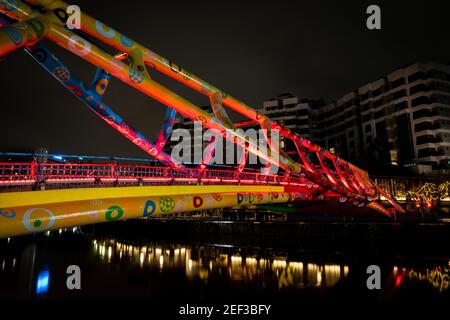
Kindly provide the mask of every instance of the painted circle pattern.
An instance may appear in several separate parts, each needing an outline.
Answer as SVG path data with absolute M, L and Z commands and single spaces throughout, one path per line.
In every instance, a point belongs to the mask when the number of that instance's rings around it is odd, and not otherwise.
M 98 32 L 103 36 L 107 38 L 113 38 L 116 34 L 117 33 L 114 29 L 110 28 L 108 29 L 110 30 L 105 30 L 105 25 L 99 21 L 97 19 L 96 22 L 96 28 L 97 32 Z
M 60 80 L 60 81 L 65 82 L 69 81 L 71 77 L 69 72 L 66 68 L 62 66 L 57 66 L 52 72 L 54 76 Z
M 45 50 L 39 48 L 33 51 L 33 56 L 37 61 L 41 62 L 45 62 L 45 61 L 47 58 L 47 54 Z
M 23 223 L 26 229 L 31 232 L 38 232 L 50 229 L 55 222 L 55 217 L 52 211 L 44 208 L 29 208 L 24 214 L 23 219 Z M 32 218 L 32 214 L 36 212 L 42 213 L 37 217 Z M 47 221 L 47 223 L 43 225 L 43 221 Z M 44 213 L 45 217 L 41 215 Z
M 155 213 L 156 209 L 156 205 L 154 201 L 150 200 L 149 200 L 145 203 L 143 215 L 145 217 L 150 217 Z
M 70 50 L 75 52 L 81 56 L 85 56 L 91 52 L 91 45 L 89 42 L 82 38 L 76 35 L 74 35 L 69 39 L 68 44 Z
M 0 208 L 0 216 L 2 216 L 8 219 L 11 219 L 16 217 L 16 213 L 13 209 L 9 210 L 1 211 L 4 210 Z
M 145 76 L 144 72 L 141 72 L 135 69 L 131 68 L 130 67 L 129 75 L 130 81 L 133 83 L 138 84 L 142 83 L 145 78 Z
M 134 43 L 134 41 L 122 34 L 120 36 L 120 40 L 123 45 L 127 47 L 132 47 Z
M 4 31 L 13 43 L 17 46 L 21 44 L 23 39 L 22 34 L 18 31 L 14 29 L 8 28 L 7 27 Z
M 169 212 L 173 210 L 175 206 L 175 202 L 173 198 L 169 197 L 161 197 L 159 201 L 159 205 L 162 212 Z
M 109 207 L 105 215 L 105 219 L 108 221 L 114 221 L 120 219 L 123 215 L 123 209 L 119 206 L 116 205 Z M 113 215 L 116 211 L 117 213 L 115 216 Z
M 98 81 L 96 85 L 96 91 L 99 95 L 103 95 L 105 92 L 108 84 L 108 80 L 104 79 L 102 79 Z

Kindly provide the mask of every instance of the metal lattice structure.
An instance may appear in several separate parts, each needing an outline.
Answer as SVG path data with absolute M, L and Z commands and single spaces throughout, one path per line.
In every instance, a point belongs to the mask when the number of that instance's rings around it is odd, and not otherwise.
M 315 185 L 320 195 L 328 191 L 344 201 L 359 206 L 368 206 L 388 215 L 394 210 L 404 212 L 401 207 L 370 180 L 367 172 L 344 160 L 279 124 L 242 102 L 187 71 L 171 61 L 156 54 L 130 38 L 99 21 L 81 12 L 80 31 L 117 50 L 117 55 L 111 55 L 67 27 L 68 13 L 68 6 L 65 2 L 57 0 L 0 0 L 0 25 L 0 56 L 4 56 L 23 48 L 44 68 L 68 90 L 95 113 L 129 140 L 156 159 L 175 169 L 181 169 L 184 165 L 175 161 L 162 150 L 172 130 L 176 113 L 201 123 L 203 127 L 218 130 L 223 133 L 224 138 L 231 140 L 245 150 L 245 154 L 253 154 L 263 159 L 270 165 L 280 166 L 283 175 L 300 178 Z M 157 139 L 154 143 L 134 129 L 121 117 L 102 101 L 108 87 L 108 83 L 111 76 L 115 77 L 168 107 L 166 117 Z M 271 148 L 270 152 L 259 149 L 255 141 L 249 140 L 238 131 L 232 130 L 241 125 L 234 123 L 227 114 L 225 106 L 246 117 L 250 123 L 254 123 L 266 130 L 277 130 L 284 139 L 292 141 L 296 146 L 300 162 L 296 162 L 281 150 L 277 152 L 277 148 Z M 97 67 L 97 71 L 91 84 L 86 85 L 59 59 L 44 45 L 43 39 L 55 43 Z M 213 113 L 207 112 L 153 80 L 147 71 L 148 67 L 167 75 L 209 98 Z M 388 209 L 379 202 L 380 195 L 386 199 L 392 210 Z M 265 137 L 270 148 L 274 145 L 271 137 L 268 133 Z M 239 172 L 243 170 L 242 163 L 234 169 Z

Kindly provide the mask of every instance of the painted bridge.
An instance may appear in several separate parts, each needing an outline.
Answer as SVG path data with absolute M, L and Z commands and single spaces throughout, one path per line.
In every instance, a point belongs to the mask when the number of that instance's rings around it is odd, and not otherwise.
M 19 50 L 24 50 L 66 89 L 99 117 L 157 161 L 157 165 L 139 165 L 56 163 L 35 160 L 22 162 L 5 161 L 0 164 L 0 237 L 39 232 L 78 225 L 132 218 L 157 216 L 170 213 L 258 204 L 303 201 L 328 200 L 360 207 L 367 206 L 389 216 L 396 211 L 403 212 L 402 208 L 370 179 L 367 172 L 333 154 L 269 118 L 237 99 L 201 79 L 169 60 L 160 56 L 119 32 L 80 11 L 79 31 L 73 33 L 70 13 L 77 10 L 60 0 L 0 0 L 0 58 Z M 235 167 L 218 169 L 211 165 L 215 147 L 204 153 L 202 162 L 195 165 L 175 161 L 164 149 L 171 134 L 177 113 L 200 123 L 204 128 L 213 129 L 243 150 Z M 166 116 L 156 141 L 152 141 L 136 130 L 103 101 L 111 75 L 167 106 Z M 53 42 L 98 67 L 92 83 L 86 85 L 59 59 L 45 45 L 46 40 Z M 153 80 L 148 72 L 148 68 L 165 74 L 209 98 L 212 112 L 206 111 Z M 264 131 L 268 150 L 260 149 L 257 143 L 237 129 L 244 124 L 258 126 Z M 275 130 L 283 139 L 292 141 L 296 148 L 299 161 L 293 159 L 277 147 L 277 143 L 272 134 Z M 247 164 L 249 155 L 254 155 L 265 161 L 267 171 L 255 172 Z M 112 55 L 79 34 L 85 34 L 116 50 L 118 54 Z M 249 120 L 243 122 L 233 122 L 224 107 L 232 109 Z M 274 165 L 279 169 L 276 175 L 270 173 Z

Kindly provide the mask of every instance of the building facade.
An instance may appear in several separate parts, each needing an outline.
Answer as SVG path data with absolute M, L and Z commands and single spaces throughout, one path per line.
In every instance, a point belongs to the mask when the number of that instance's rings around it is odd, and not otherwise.
M 310 100 L 305 99 L 301 100 L 297 97 L 292 95 L 289 92 L 267 100 L 263 104 L 263 108 L 258 110 L 259 112 L 280 123 L 291 130 L 301 135 L 306 138 L 311 139 L 312 133 L 312 112 L 313 105 Z
M 448 172 L 450 157 L 450 66 L 436 63 L 415 63 L 396 70 L 385 77 L 365 85 L 345 95 L 336 101 L 321 108 L 313 121 L 318 124 L 319 142 L 324 148 L 333 149 L 337 153 L 350 161 L 363 164 L 367 164 L 375 161 L 412 168 L 419 173 L 434 172 Z
M 292 131 L 301 135 L 305 138 L 312 140 L 317 140 L 317 131 L 315 119 L 320 107 L 324 106 L 324 102 L 321 100 L 301 99 L 289 93 L 285 93 L 278 96 L 274 97 L 263 103 L 263 108 L 259 109 L 258 112 L 265 115 L 283 125 Z M 295 145 L 289 141 L 282 141 L 282 146 L 287 153 L 295 154 Z
M 316 143 L 347 160 L 366 168 L 381 166 L 388 164 L 412 169 L 418 173 L 450 173 L 450 66 L 431 62 L 429 63 L 414 63 L 395 70 L 384 77 L 349 92 L 333 102 L 326 104 L 321 100 L 301 99 L 288 93 L 283 94 L 265 101 L 259 112 L 282 124 L 291 130 Z M 287 141 L 282 141 L 283 148 L 295 158 L 296 150 L 294 145 Z M 192 128 L 193 122 L 180 116 L 179 127 Z M 202 109 L 210 111 L 208 106 Z

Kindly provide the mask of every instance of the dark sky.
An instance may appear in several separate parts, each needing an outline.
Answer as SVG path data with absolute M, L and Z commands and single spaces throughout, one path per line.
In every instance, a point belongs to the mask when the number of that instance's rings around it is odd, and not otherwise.
M 273 1 L 269 2 L 253 1 L 149 1 L 73 0 L 84 11 L 234 96 L 257 108 L 267 99 L 281 93 L 290 92 L 301 97 L 335 99 L 352 89 L 376 79 L 401 66 L 414 61 L 450 61 L 450 26 L 447 1 L 376 1 Z M 107 125 L 67 92 L 45 71 L 23 52 L 16 52 L 0 63 L 1 104 L 0 129 L 0 151 L 14 151 L 46 145 L 50 152 L 145 157 L 146 155 Z M 153 138 L 158 130 L 166 107 L 113 79 L 106 97 L 106 102 L 132 125 Z M 58 56 L 71 67 L 73 71 L 88 83 L 96 70 L 88 64 L 57 47 L 49 44 Z M 207 104 L 208 99 L 173 81 L 151 71 L 151 76 L 199 105 Z M 382 12 L 382 30 L 371 31 L 366 28 L 366 7 L 371 4 L 379 4 Z

